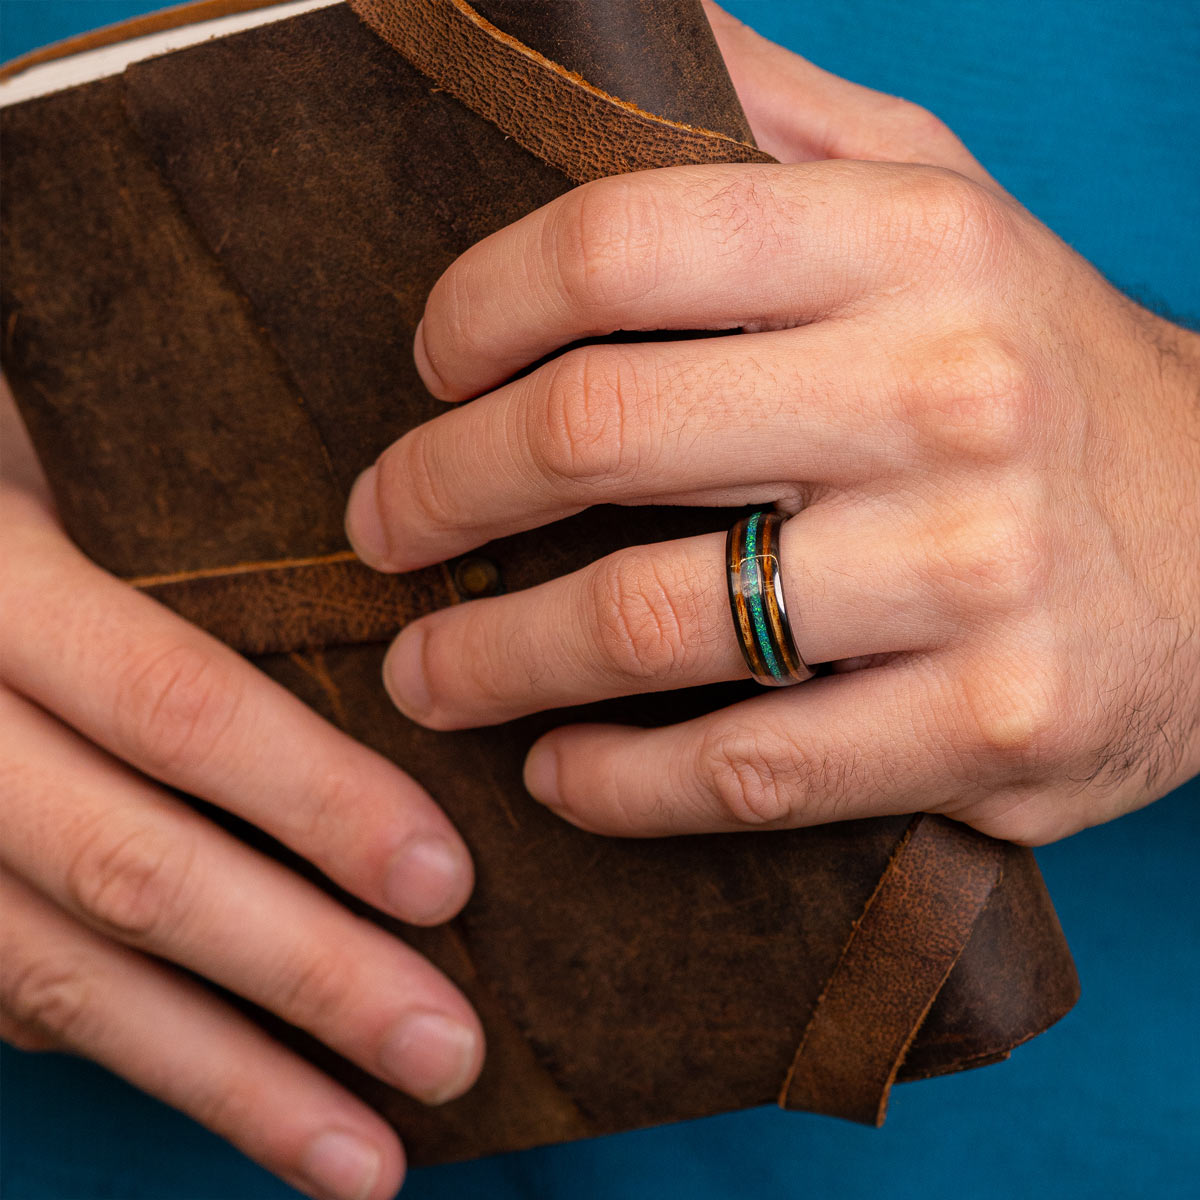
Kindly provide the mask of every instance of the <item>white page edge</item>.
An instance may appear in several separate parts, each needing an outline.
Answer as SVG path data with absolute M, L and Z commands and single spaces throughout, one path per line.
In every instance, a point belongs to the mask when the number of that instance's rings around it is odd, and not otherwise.
M 223 17 L 219 17 L 133 38 L 36 65 L 0 82 L 0 108 L 67 89 L 80 84 L 119 74 L 131 63 L 202 42 L 291 17 L 309 11 L 332 6 L 341 0 L 292 0 L 284 3 Z

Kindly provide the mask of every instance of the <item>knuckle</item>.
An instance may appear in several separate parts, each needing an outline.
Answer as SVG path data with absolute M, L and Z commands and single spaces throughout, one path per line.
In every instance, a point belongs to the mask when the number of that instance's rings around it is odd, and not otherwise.
M 263 1110 L 262 1084 L 256 1081 L 243 1070 L 221 1076 L 203 1091 L 193 1097 L 187 1107 L 189 1114 L 203 1126 L 223 1136 L 241 1135 L 261 1122 Z
M 67 868 L 66 885 L 72 902 L 88 921 L 128 942 L 159 941 L 166 930 L 178 923 L 183 910 L 182 900 L 192 869 L 193 850 L 189 841 L 170 837 L 147 827 L 129 829 L 111 822 L 98 824 L 85 838 Z
M 1019 460 L 1035 443 L 1039 388 L 1033 368 L 1023 356 L 999 338 L 983 334 L 959 338 L 927 353 L 916 373 L 924 381 L 916 390 L 909 416 L 917 427 L 919 440 L 952 457 L 989 466 Z
M 553 256 L 559 289 L 574 310 L 599 316 L 615 313 L 653 291 L 659 277 L 659 259 L 664 239 L 664 213 L 644 181 L 617 176 L 588 183 L 567 194 L 553 224 Z
M 960 530 L 938 538 L 944 549 L 945 579 L 973 608 L 983 604 L 987 611 L 1022 612 L 1035 610 L 1047 592 L 1052 555 L 1038 531 L 1036 521 L 1011 498 L 1006 504 L 996 506 L 991 513 L 973 518 Z
M 576 485 L 610 482 L 630 473 L 634 466 L 629 460 L 626 416 L 638 393 L 637 373 L 631 358 L 621 351 L 598 348 L 571 352 L 558 361 L 546 380 L 542 410 L 533 409 L 533 427 L 528 431 L 532 456 L 542 474 L 551 480 Z
M 1051 556 L 1032 523 L 1013 510 L 992 519 L 977 531 L 969 571 L 976 588 L 991 596 L 996 604 L 1009 611 L 1026 611 L 1039 604 L 1046 593 Z
M 982 186 L 954 171 L 939 167 L 919 166 L 907 171 L 904 201 L 900 208 L 903 225 L 903 244 L 907 253 L 931 262 L 941 272 L 949 262 L 959 275 L 970 277 L 995 265 L 1007 241 L 1009 226 L 1008 211 L 1001 200 Z
M 363 814 L 371 812 L 375 807 L 374 798 L 357 773 L 345 766 L 334 765 L 316 773 L 311 786 L 304 790 L 304 803 L 292 806 L 286 815 L 287 825 L 281 833 L 290 844 L 320 849 L 320 857 L 327 857 L 331 849 L 345 844 L 347 832 L 358 824 Z M 315 850 L 309 850 L 310 857 L 315 856 Z
M 619 679 L 662 681 L 687 670 L 690 654 L 689 621 L 667 583 L 656 571 L 653 564 L 637 556 L 617 554 L 600 561 L 592 576 L 592 602 L 601 657 L 614 671 Z
M 884 110 L 882 114 L 893 125 L 905 128 L 914 136 L 924 133 L 936 133 L 946 130 L 945 124 L 930 111 L 917 103 L 898 96 L 888 96 L 881 101 Z
M 291 1023 L 312 1031 L 338 1028 L 354 991 L 355 972 L 347 957 L 329 947 L 309 944 L 299 961 L 289 961 L 279 973 L 270 992 L 270 1007 Z
M 47 956 L 34 954 L 23 956 L 11 952 L 6 954 L 0 977 L 4 1011 L 16 1022 L 48 1036 L 53 1042 L 71 1046 L 83 1043 L 95 1018 L 92 984 L 85 968 L 75 957 L 68 955 Z
M 788 787 L 782 785 L 782 774 L 776 767 L 760 733 L 752 730 L 722 731 L 706 735 L 698 756 L 701 778 L 705 780 L 721 812 L 735 827 L 764 828 L 788 822 L 794 813 L 793 798 L 805 791 L 803 781 L 797 786 L 797 774 L 802 778 L 807 773 L 797 761 L 794 749 L 789 750 Z
M 1072 709 L 1068 674 L 1052 653 L 1024 654 L 1005 671 L 996 670 L 996 658 L 967 681 L 965 698 L 970 737 L 987 762 L 999 769 L 1000 777 L 1019 782 L 1040 780 L 1048 771 L 1071 758 L 1077 752 L 1069 718 Z
M 139 654 L 117 668 L 113 718 L 120 742 L 137 747 L 139 764 L 151 774 L 162 777 L 200 765 L 213 756 L 236 721 L 241 702 L 241 685 L 211 651 L 183 642 L 174 642 Z

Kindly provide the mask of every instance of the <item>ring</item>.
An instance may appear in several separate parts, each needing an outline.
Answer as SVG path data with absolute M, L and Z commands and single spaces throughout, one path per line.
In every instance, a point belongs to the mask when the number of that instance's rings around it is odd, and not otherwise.
M 788 686 L 803 682 L 817 674 L 802 659 L 795 646 L 787 616 L 777 547 L 784 516 L 774 510 L 759 510 L 737 521 L 729 530 L 726 547 L 728 589 L 734 624 L 742 654 L 755 680 L 764 686 Z

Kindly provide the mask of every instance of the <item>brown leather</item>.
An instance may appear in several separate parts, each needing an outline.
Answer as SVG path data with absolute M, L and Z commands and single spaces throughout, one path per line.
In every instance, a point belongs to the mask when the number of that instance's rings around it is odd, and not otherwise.
M 497 28 L 464 0 L 350 0 L 351 7 L 382 37 L 437 84 L 576 183 L 650 167 L 686 162 L 770 162 L 775 160 L 752 145 L 656 115 L 604 91 Z
M 857 921 L 806 1027 L 779 1099 L 783 1107 L 820 1111 L 870 1124 L 882 1125 L 891 1087 L 910 1045 L 967 942 L 974 925 L 1000 879 L 1003 857 L 1001 845 L 964 828 L 918 815 L 898 843 L 875 890 Z
M 130 583 L 246 655 L 288 652 L 337 644 L 382 641 L 415 617 L 453 602 L 458 591 L 448 566 L 438 565 L 400 578 L 379 574 L 363 566 L 349 550 L 324 556 L 267 563 L 249 563 L 130 579 Z
M 256 1016 L 361 1093 L 403 1130 L 413 1162 L 440 1161 L 766 1103 L 788 1086 L 785 1101 L 875 1121 L 892 1083 L 993 1061 L 1064 1014 L 1078 994 L 1074 970 L 1031 854 L 930 817 L 891 818 L 769 834 L 619 842 L 578 832 L 531 801 L 520 784 L 524 751 L 542 730 L 575 718 L 662 724 L 732 702 L 756 689 L 738 684 L 615 701 L 467 732 L 431 733 L 397 715 L 378 682 L 385 640 L 414 615 L 497 588 L 524 589 L 624 546 L 728 527 L 735 515 L 722 510 L 595 508 L 554 527 L 499 540 L 467 559 L 388 580 L 352 562 L 340 527 L 345 496 L 356 474 L 399 434 L 440 411 L 415 376 L 410 343 L 428 288 L 471 242 L 567 190 L 573 180 L 418 69 L 342 4 L 129 66 L 124 74 L 4 109 L 2 360 L 73 537 L 100 563 L 224 638 L 345 731 L 395 760 L 428 786 L 464 834 L 477 862 L 478 890 L 459 920 L 440 930 L 409 929 L 341 898 L 432 957 L 479 1007 L 490 1042 L 481 1083 L 462 1100 L 428 1111 L 261 1013 Z M 477 54 L 495 72 L 515 54 L 549 89 L 532 93 L 586 115 L 597 127 L 533 110 L 510 88 L 505 119 L 537 123 L 530 142 L 561 163 L 610 164 L 620 137 L 632 166 L 689 161 L 697 139 L 738 159 L 746 128 L 698 3 L 651 0 L 486 0 L 472 16 L 458 0 L 396 0 L 392 20 L 441 8 L 439 58 L 459 82 Z M 308 876 L 314 871 L 251 828 L 202 808 Z

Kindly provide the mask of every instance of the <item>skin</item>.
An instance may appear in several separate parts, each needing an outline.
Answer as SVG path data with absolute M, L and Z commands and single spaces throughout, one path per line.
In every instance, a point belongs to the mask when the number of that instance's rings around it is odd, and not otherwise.
M 377 909 L 419 925 L 444 921 L 463 905 L 474 882 L 469 853 L 443 813 L 410 776 L 341 733 L 226 647 L 96 568 L 65 537 L 6 388 L 0 399 L 5 466 L 0 503 L 0 791 L 0 1034 L 21 1048 L 69 1050 L 90 1057 L 197 1119 L 292 1184 L 316 1196 L 378 1200 L 396 1193 L 405 1162 L 397 1136 L 371 1109 L 168 964 L 179 964 L 302 1027 L 366 1069 L 431 1104 L 464 1092 L 480 1070 L 484 1043 L 477 1019 L 459 990 L 414 951 L 206 820 L 159 785 L 181 788 L 258 825 Z
M 434 286 L 415 339 L 415 360 L 431 393 L 459 406 L 398 440 L 354 486 L 346 526 L 359 555 L 381 571 L 413 569 L 599 503 L 780 504 L 793 514 L 781 533 L 782 576 L 799 652 L 810 663 L 835 662 L 836 673 L 689 721 L 648 730 L 591 724 L 557 728 L 532 747 L 524 775 L 531 794 L 583 829 L 629 837 L 779 827 L 914 811 L 941 812 L 998 837 L 1038 845 L 1123 814 L 1168 792 L 1200 769 L 1200 338 L 1131 303 L 995 183 L 947 128 L 926 112 L 826 75 L 714 9 L 714 27 L 758 140 L 785 165 L 692 166 L 590 182 L 468 250 Z M 401 711 L 435 729 L 485 725 L 544 708 L 746 677 L 725 598 L 723 530 L 710 535 L 618 552 L 577 573 L 525 591 L 450 608 L 407 626 L 388 653 L 384 681 Z M 739 336 L 572 348 L 511 383 L 513 374 L 581 338 L 635 329 L 741 330 Z
M 469 251 L 433 290 L 414 350 L 427 386 L 456 407 L 392 447 L 354 489 L 347 527 L 363 559 L 384 570 L 407 570 L 597 503 L 785 504 L 784 581 L 802 654 L 839 663 L 838 674 L 660 731 L 568 726 L 540 741 L 526 766 L 530 791 L 580 826 L 625 835 L 786 826 L 875 813 L 932 809 L 1017 841 L 1045 841 L 1148 802 L 1198 770 L 1200 616 L 1200 339 L 1132 305 L 1006 195 L 931 114 L 827 75 L 709 10 L 758 142 L 788 166 L 671 169 L 585 186 Z M 170 965 L 217 981 L 304 1027 L 364 1067 L 431 1102 L 465 1091 L 480 1070 L 482 1034 L 463 996 L 414 953 L 193 814 L 160 785 L 185 789 L 260 825 L 373 906 L 422 925 L 452 916 L 472 887 L 467 851 L 430 798 L 400 770 L 347 739 L 231 652 L 87 563 L 64 535 L 10 402 L 0 398 L 4 449 L 0 493 L 0 885 L 0 1033 L 22 1047 L 68 1049 L 95 1059 L 202 1122 L 312 1195 L 381 1200 L 401 1184 L 404 1152 L 377 1116 Z M 402 710 L 437 729 L 477 725 L 579 700 L 745 677 L 724 598 L 723 530 L 711 536 L 630 551 L 528 592 L 463 605 L 412 624 L 392 647 L 385 681 Z M 624 328 L 743 329 L 739 337 L 569 352 L 514 384 L 512 374 L 575 338 Z M 436 1013 L 462 1032 L 440 1060 L 427 1026 L 385 1068 L 383 1048 L 407 1015 Z M 424 838 L 442 846 L 443 859 L 401 863 L 402 848 Z

